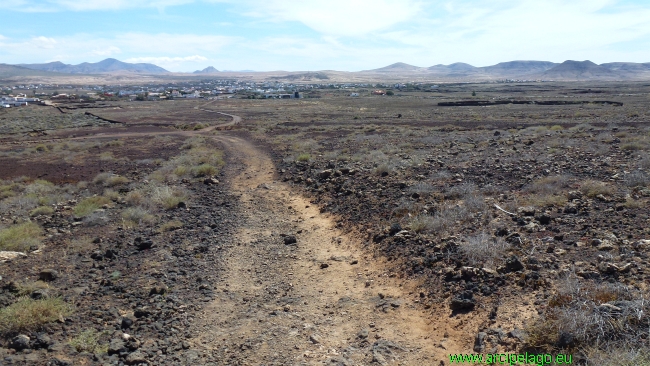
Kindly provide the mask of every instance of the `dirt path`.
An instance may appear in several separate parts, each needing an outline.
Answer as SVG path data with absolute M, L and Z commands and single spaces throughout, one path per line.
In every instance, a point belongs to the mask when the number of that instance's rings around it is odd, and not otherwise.
M 204 309 L 196 323 L 201 336 L 193 340 L 194 347 L 210 350 L 230 365 L 306 365 L 327 364 L 336 365 L 394 364 L 409 365 L 438 365 L 448 351 L 440 347 L 441 336 L 413 300 L 417 297 L 392 279 L 384 276 L 381 266 L 373 263 L 359 250 L 360 242 L 337 229 L 333 220 L 301 196 L 291 192 L 286 184 L 273 181 L 274 167 L 271 159 L 246 140 L 225 135 L 218 138 L 230 152 L 240 157 L 242 164 L 230 184 L 241 197 L 241 209 L 246 217 L 236 238 L 237 244 L 229 248 L 222 281 L 214 285 L 219 298 Z M 286 246 L 283 235 L 295 235 L 297 243 Z M 445 349 L 457 348 L 450 340 Z

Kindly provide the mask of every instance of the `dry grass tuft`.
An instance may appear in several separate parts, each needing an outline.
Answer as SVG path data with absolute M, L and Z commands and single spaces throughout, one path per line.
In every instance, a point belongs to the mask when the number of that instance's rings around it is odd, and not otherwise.
M 13 304 L 7 307 L 0 309 L 0 332 L 7 334 L 36 331 L 46 324 L 60 319 L 72 313 L 72 308 L 60 298 L 47 298 L 38 300 L 34 300 L 26 297 L 23 297 Z
M 36 224 L 32 222 L 25 222 L 25 223 L 14 225 L 0 230 L 0 250 L 13 251 L 26 251 L 32 246 L 40 244 L 40 237 L 42 234 L 42 229 Z

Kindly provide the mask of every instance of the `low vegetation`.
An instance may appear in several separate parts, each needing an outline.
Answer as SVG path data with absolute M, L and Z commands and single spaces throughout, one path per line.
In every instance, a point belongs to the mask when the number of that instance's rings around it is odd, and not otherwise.
M 60 319 L 72 313 L 72 308 L 60 298 L 47 298 L 36 300 L 26 297 L 22 297 L 21 299 L 6 307 L 0 309 L 0 332 L 6 334 L 35 331 L 39 329 L 46 324 Z
M 77 204 L 74 208 L 73 213 L 78 217 L 84 217 L 89 215 L 106 205 L 110 204 L 112 201 L 106 197 L 100 196 L 93 196 L 84 199 Z
M 9 251 L 19 251 L 23 252 L 29 250 L 31 247 L 40 245 L 40 238 L 43 231 L 36 223 L 30 222 L 24 222 L 26 223 L 12 225 L 6 228 L 0 229 L 0 250 Z

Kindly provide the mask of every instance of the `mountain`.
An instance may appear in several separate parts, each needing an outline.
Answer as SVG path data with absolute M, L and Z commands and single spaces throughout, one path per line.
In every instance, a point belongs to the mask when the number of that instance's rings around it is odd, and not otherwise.
M 516 61 L 504 62 L 491 66 L 481 67 L 480 70 L 488 74 L 498 76 L 507 76 L 511 77 L 542 73 L 560 64 L 546 61 L 527 61 L 520 60 Z
M 411 72 L 424 70 L 423 68 L 404 63 L 400 62 L 398 62 L 385 67 L 380 68 L 371 70 L 366 70 L 369 72 Z
M 569 80 L 604 79 L 620 79 L 621 76 L 606 67 L 598 65 L 588 60 L 584 61 L 578 61 L 568 60 L 548 70 L 541 74 L 543 78 L 556 80 L 560 79 Z
M 105 73 L 124 72 L 129 72 L 147 74 L 156 74 L 167 73 L 168 71 L 155 65 L 147 63 L 127 63 L 111 58 L 95 63 L 89 63 L 85 62 L 77 65 L 71 65 L 56 61 L 42 64 L 21 64 L 16 66 L 24 67 L 29 69 L 64 73 L 85 74 Z
M 426 68 L 430 71 L 436 73 L 447 74 L 461 74 L 474 73 L 479 69 L 469 64 L 459 62 L 448 65 L 444 65 L 440 64 Z
M 220 71 L 218 70 L 212 66 L 209 66 L 202 70 L 197 70 L 192 73 L 197 74 L 210 74 L 217 73 Z
M 35 70 L 23 67 L 12 65 L 4 64 L 0 64 L 0 77 L 19 77 L 42 76 L 61 76 L 61 74 L 47 71 L 39 70 Z

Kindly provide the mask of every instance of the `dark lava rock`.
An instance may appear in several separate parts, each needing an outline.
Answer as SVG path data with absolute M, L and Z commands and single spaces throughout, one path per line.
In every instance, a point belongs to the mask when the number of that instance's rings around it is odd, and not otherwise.
M 476 334 L 473 350 L 478 353 L 482 353 L 485 349 L 485 339 L 488 335 L 484 332 L 480 332 Z
M 149 294 L 152 295 L 163 295 L 167 292 L 168 288 L 166 285 L 162 284 L 157 284 L 157 285 L 152 287 L 150 290 Z
M 30 347 L 30 338 L 25 335 L 21 334 L 10 340 L 9 347 L 18 351 L 31 348 Z
M 58 277 L 58 273 L 56 270 L 50 269 L 44 269 L 46 270 L 42 270 L 39 274 L 39 278 L 40 280 L 48 282 L 56 280 Z
M 48 335 L 43 333 L 37 335 L 36 339 L 33 340 L 31 347 L 35 349 L 41 349 L 41 348 L 45 349 L 47 348 L 54 343 Z
M 133 320 L 129 318 L 122 318 L 121 323 L 121 328 L 124 329 L 129 329 L 133 324 Z
M 402 228 L 400 224 L 398 223 L 393 223 L 390 228 L 389 233 L 392 236 L 396 234 L 401 231 L 402 231 Z
M 136 308 L 134 312 L 134 316 L 137 318 L 148 317 L 150 314 L 151 316 L 151 310 L 150 312 L 147 308 L 141 307 L 143 308 Z
M 330 169 L 325 170 L 321 171 L 318 175 L 320 179 L 325 179 L 329 178 L 332 174 L 332 170 Z
M 120 339 L 116 338 L 110 341 L 108 350 L 108 354 L 111 355 L 126 352 L 126 349 L 124 341 Z
M 551 216 L 550 216 L 546 214 L 542 214 L 534 218 L 541 224 L 544 225 L 548 225 L 551 221 Z
M 30 294 L 30 297 L 35 300 L 39 300 L 42 299 L 47 298 L 51 295 L 50 294 L 48 289 L 39 289 L 34 291 Z
M 48 363 L 47 365 L 50 366 L 72 366 L 72 363 L 68 362 L 69 361 L 62 360 L 58 358 L 52 358 Z
M 516 328 L 509 332 L 508 335 L 509 337 L 517 339 L 520 342 L 524 342 L 526 338 L 526 332 L 520 329 Z
M 137 249 L 141 251 L 143 250 L 150 249 L 153 245 L 153 241 L 150 239 L 146 238 L 144 239 L 140 237 L 136 237 L 134 241 L 135 246 L 136 244 Z
M 296 244 L 297 242 L 297 240 L 295 236 L 293 235 L 288 235 L 284 237 L 284 244 L 287 245 Z
M 453 297 L 450 303 L 450 308 L 453 310 L 470 310 L 474 309 L 475 305 L 475 301 L 473 298 L 473 293 L 470 291 L 465 291 Z
M 523 270 L 524 268 L 523 264 L 521 262 L 518 257 L 513 255 L 513 256 L 507 259 L 506 258 L 505 267 L 508 272 L 513 272 Z
M 139 351 L 137 351 L 130 353 L 126 358 L 126 364 L 131 365 L 145 363 L 147 362 L 145 354 Z
M 203 182 L 204 184 L 209 185 L 214 185 L 219 183 L 219 181 L 217 179 L 213 178 L 205 178 Z
M 177 204 L 177 208 L 182 208 L 180 209 L 187 208 L 187 204 L 184 202 L 182 201 Z
M 329 266 L 329 264 L 325 263 L 321 263 L 320 268 L 323 269 L 328 268 Z

